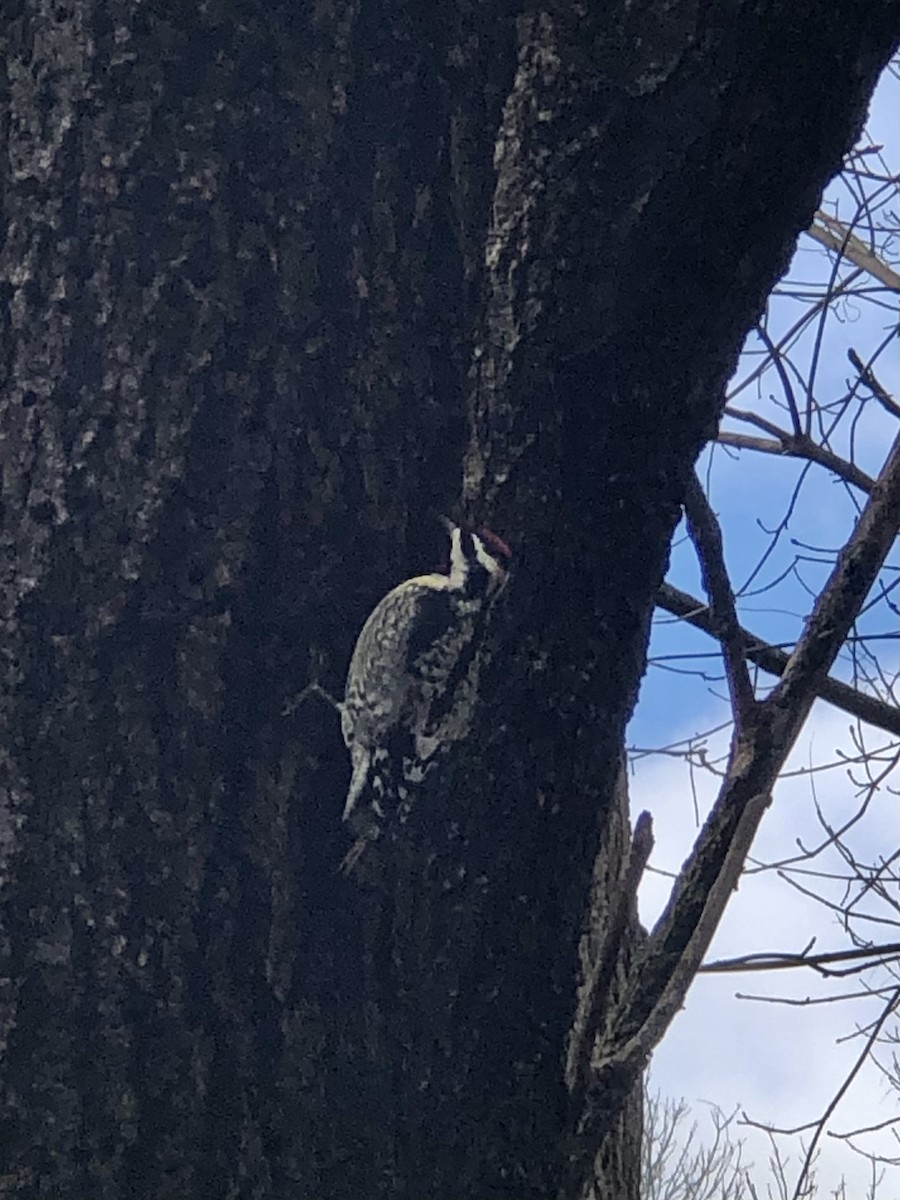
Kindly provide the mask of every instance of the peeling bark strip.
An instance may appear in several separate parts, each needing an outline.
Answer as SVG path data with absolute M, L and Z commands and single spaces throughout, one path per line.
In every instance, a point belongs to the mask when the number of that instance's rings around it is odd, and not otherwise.
M 854 135 L 899 23 L 896 0 L 782 3 L 550 5 L 539 11 L 465 0 L 424 9 L 390 3 L 137 5 L 127 0 L 19 0 L 4 11 L 0 92 L 0 445 L 3 459 L 0 609 L 0 1135 L 5 1193 L 23 1200 L 165 1200 L 230 1196 L 242 1200 L 550 1200 L 635 1200 L 640 1117 L 636 1062 L 647 1050 L 633 985 L 662 1013 L 671 961 L 652 978 L 632 913 L 604 942 L 605 920 L 628 909 L 630 835 L 620 777 L 623 732 L 644 667 L 649 619 L 692 460 L 711 431 L 737 350 Z M 337 692 L 356 632 L 373 604 L 394 582 L 430 565 L 438 537 L 421 513 L 447 511 L 466 460 L 465 504 L 516 544 L 517 574 L 496 622 L 480 727 L 363 889 L 339 878 L 346 765 L 338 729 L 322 705 L 285 713 L 312 678 Z M 563 1068 L 582 972 L 600 962 L 592 1026 L 636 1052 L 594 1078 L 576 1155 Z

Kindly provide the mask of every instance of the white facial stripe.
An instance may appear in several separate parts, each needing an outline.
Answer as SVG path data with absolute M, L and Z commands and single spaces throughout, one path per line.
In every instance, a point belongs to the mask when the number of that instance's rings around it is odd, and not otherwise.
M 506 570 L 489 552 L 485 547 L 481 539 L 477 535 L 473 535 L 473 539 L 477 561 L 497 580 L 505 578 L 506 574 Z
M 452 586 L 462 586 L 467 573 L 467 566 L 462 547 L 462 536 L 460 528 L 455 528 L 451 531 L 450 579 Z

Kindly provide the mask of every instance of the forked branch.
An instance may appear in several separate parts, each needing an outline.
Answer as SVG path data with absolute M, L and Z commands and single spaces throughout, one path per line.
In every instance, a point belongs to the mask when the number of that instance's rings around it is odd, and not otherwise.
M 816 463 L 866 493 L 870 493 L 875 481 L 852 462 L 842 458 L 818 443 L 809 435 L 791 433 L 767 422 L 774 436 L 770 438 L 744 434 L 728 430 L 720 430 L 716 438 L 717 443 L 740 449 L 746 449 L 777 456 L 794 458 Z M 744 419 L 745 415 L 741 410 L 727 409 L 725 414 L 739 420 Z
M 900 736 L 900 708 L 826 675 L 821 681 L 818 694 L 819 698 L 854 717 L 895 736 Z M 719 637 L 707 603 L 667 583 L 661 586 L 656 598 L 657 605 L 661 608 L 714 638 Z M 790 657 L 787 652 L 766 642 L 745 628 L 740 627 L 746 659 L 768 673 L 779 677 L 783 674 Z
M 593 1168 L 592 1153 L 620 1113 L 650 1055 L 686 998 L 687 991 L 703 960 L 729 898 L 740 877 L 754 837 L 777 778 L 845 640 L 881 570 L 900 527 L 900 440 L 898 436 L 852 535 L 843 550 L 774 691 L 763 701 L 754 704 L 734 742 L 726 778 L 693 850 L 683 868 L 665 910 L 630 971 L 615 1010 L 608 1012 L 592 1056 L 591 1080 L 579 1126 L 579 1169 L 586 1188 Z

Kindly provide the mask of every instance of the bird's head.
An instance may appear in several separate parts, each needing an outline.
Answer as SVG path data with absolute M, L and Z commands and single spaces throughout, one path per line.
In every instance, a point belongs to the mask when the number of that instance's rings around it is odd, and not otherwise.
M 472 596 L 496 594 L 507 581 L 512 558 L 511 550 L 504 540 L 484 526 L 474 530 L 456 524 L 444 516 L 442 520 L 450 538 L 450 552 L 449 575 L 452 587 Z

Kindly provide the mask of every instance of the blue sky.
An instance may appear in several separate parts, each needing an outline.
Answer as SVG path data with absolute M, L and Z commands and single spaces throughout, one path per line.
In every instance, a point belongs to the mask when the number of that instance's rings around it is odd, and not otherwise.
M 779 975 L 701 976 L 654 1060 L 652 1082 L 667 1095 L 686 1098 L 700 1113 L 700 1100 L 713 1101 L 729 1112 L 739 1103 L 755 1119 L 789 1127 L 818 1118 L 859 1049 L 858 1039 L 838 1042 L 877 1013 L 872 1000 L 798 1007 L 734 998 L 737 992 L 803 997 L 834 993 L 835 983 L 820 984 L 811 973 L 785 972 Z M 808 592 L 825 581 L 834 559 L 796 544 L 835 549 L 846 540 L 863 497 L 817 466 L 807 470 L 793 517 L 749 592 L 790 573 L 770 591 L 739 597 L 739 613 L 747 628 L 775 642 L 790 642 L 799 632 L 812 601 Z M 792 771 L 830 762 L 836 765 L 812 776 L 796 774 L 779 785 L 753 854 L 771 860 L 821 838 L 813 797 L 830 820 L 839 822 L 855 809 L 858 789 L 837 753 L 853 754 L 849 716 L 818 702 L 790 762 Z M 714 447 L 701 464 L 723 529 L 726 558 L 737 588 L 753 573 L 802 473 L 802 464 L 784 458 Z M 764 950 L 800 951 L 813 936 L 819 949 L 845 949 L 849 944 L 833 913 L 802 895 L 770 870 L 745 879 L 716 937 L 713 958 Z M 722 675 L 718 658 L 667 660 L 650 669 L 629 732 L 629 744 L 646 750 L 692 736 L 726 721 L 725 684 L 675 672 L 700 665 L 713 677 Z M 665 871 L 677 871 L 696 835 L 697 824 L 715 798 L 717 782 L 711 774 L 691 770 L 677 757 L 641 754 L 633 758 L 632 811 L 648 808 L 654 815 L 656 847 L 651 865 Z M 826 320 L 814 391 L 820 405 L 838 402 L 855 373 L 846 356 L 852 346 L 865 362 L 897 322 L 897 300 L 867 279 L 871 299 L 845 305 Z M 830 1128 L 839 1132 L 900 1113 L 900 1099 L 874 1067 L 864 1070 L 840 1106 Z M 900 83 L 886 72 L 873 103 L 867 134 L 880 146 L 893 174 L 900 170 Z M 872 402 L 864 406 L 853 427 L 855 459 L 869 474 L 877 474 L 896 431 L 896 420 Z M 825 1137 L 819 1164 L 820 1195 L 830 1195 L 845 1175 L 851 1196 L 864 1196 L 871 1174 L 866 1162 L 835 1137 Z M 854 835 L 860 855 L 889 854 L 898 844 L 897 797 L 882 787 Z M 715 652 L 713 641 L 660 613 L 651 642 L 652 658 Z M 734 402 L 787 426 L 779 378 L 771 369 Z M 827 278 L 831 262 L 819 245 L 803 237 L 787 279 L 813 284 Z M 680 532 L 672 560 L 669 582 L 702 596 L 692 547 Z M 783 294 L 772 298 L 766 320 L 774 341 L 798 319 L 804 303 Z M 768 1148 L 761 1134 L 741 1129 L 761 1197 L 766 1195 Z M 649 873 L 641 897 L 643 919 L 652 923 L 668 894 L 669 880 Z M 900 397 L 900 365 L 895 344 L 877 361 L 876 374 L 893 397 Z M 853 216 L 853 197 L 842 181 L 832 183 L 822 207 L 847 222 Z M 880 603 L 859 624 L 864 633 L 894 634 L 897 614 Z M 791 352 L 799 373 L 806 374 L 816 339 L 812 329 Z M 879 640 L 878 655 L 895 677 L 900 666 L 898 641 Z M 759 363 L 760 341 L 751 335 L 736 380 Z M 878 1196 L 894 1200 L 900 1193 L 900 1168 L 890 1168 Z M 898 928 L 870 922 L 864 931 L 878 941 L 898 940 Z M 895 552 L 883 577 L 898 601 L 898 557 Z M 886 1134 L 860 1141 L 898 1155 L 896 1141 Z M 890 736 L 868 730 L 872 746 L 889 746 Z M 708 744 L 724 754 L 727 731 Z M 842 433 L 833 446 L 846 454 L 850 440 Z M 831 853 L 821 861 L 832 872 L 840 864 Z M 790 1146 L 796 1172 L 799 1143 Z M 851 979 L 840 991 L 860 987 Z M 849 678 L 849 661 L 838 670 Z M 731 422 L 729 428 L 758 432 Z

